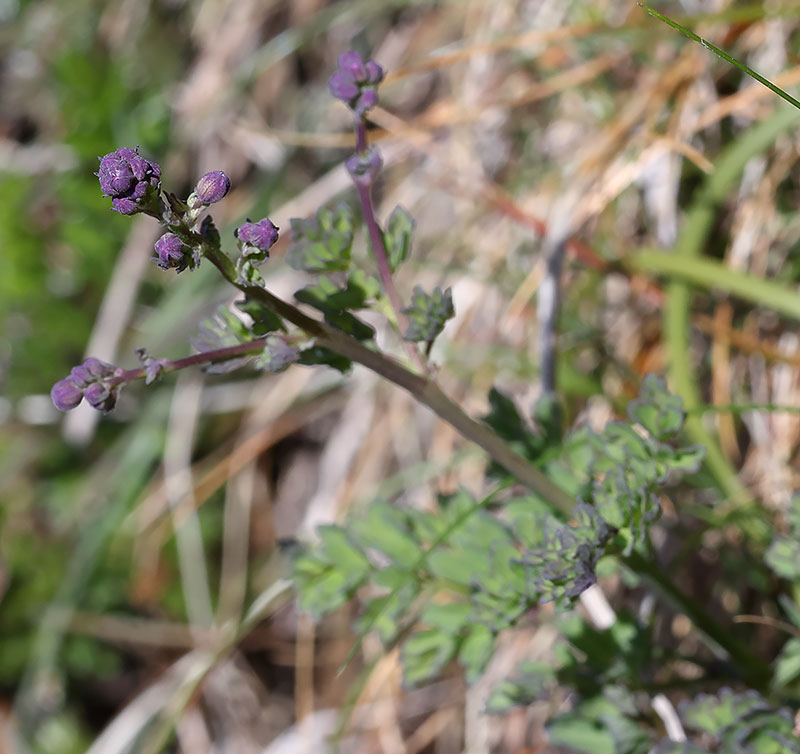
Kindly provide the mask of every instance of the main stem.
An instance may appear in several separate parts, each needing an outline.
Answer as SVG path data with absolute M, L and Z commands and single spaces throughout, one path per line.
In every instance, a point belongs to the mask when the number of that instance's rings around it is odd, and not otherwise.
M 203 253 L 220 271 L 226 279 L 250 298 L 261 303 L 286 320 L 299 327 L 315 338 L 318 345 L 326 347 L 367 368 L 406 390 L 464 436 L 481 447 L 499 464 L 520 481 L 545 499 L 567 516 L 570 512 L 575 501 L 525 459 L 514 451 L 486 425 L 470 417 L 440 389 L 431 378 L 413 373 L 394 360 L 368 348 L 347 334 L 313 318 L 261 287 L 238 281 L 234 263 L 217 248 L 205 244 Z
M 518 480 L 568 516 L 573 508 L 574 500 L 525 459 L 514 451 L 486 425 L 471 418 L 439 388 L 432 378 L 415 374 L 392 359 L 366 347 L 349 335 L 311 317 L 263 288 L 243 283 L 237 279 L 235 265 L 220 249 L 204 245 L 203 252 L 228 281 L 252 299 L 261 303 L 286 320 L 294 324 L 316 339 L 317 344 L 326 347 L 367 368 L 409 392 L 417 401 L 426 406 L 461 433 L 463 437 L 475 443 Z M 623 560 L 635 571 L 653 583 L 688 616 L 703 634 L 725 650 L 744 670 L 745 679 L 756 688 L 764 688 L 766 673 L 758 658 L 742 645 L 699 604 L 681 592 L 655 564 L 635 552 Z

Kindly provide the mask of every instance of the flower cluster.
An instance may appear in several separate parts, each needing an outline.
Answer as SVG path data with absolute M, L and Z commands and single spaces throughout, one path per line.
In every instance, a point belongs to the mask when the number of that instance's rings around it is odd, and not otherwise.
M 334 97 L 341 100 L 351 107 L 358 116 L 362 116 L 378 103 L 377 86 L 383 79 L 384 73 L 380 65 L 373 60 L 364 61 L 361 55 L 354 51 L 348 51 L 338 57 L 338 68 L 329 81 L 329 90 Z
M 84 398 L 95 409 L 106 412 L 114 408 L 122 383 L 123 370 L 119 368 L 95 358 L 87 358 L 81 365 L 73 368 L 68 377 L 57 382 L 51 390 L 51 397 L 54 404 L 60 411 L 66 411 L 77 407 Z
M 123 147 L 100 158 L 100 166 L 97 173 L 104 195 L 112 198 L 112 209 L 124 215 L 131 215 L 141 212 L 157 216 L 161 173 L 159 164 L 147 160 L 139 155 L 138 148 L 134 149 Z

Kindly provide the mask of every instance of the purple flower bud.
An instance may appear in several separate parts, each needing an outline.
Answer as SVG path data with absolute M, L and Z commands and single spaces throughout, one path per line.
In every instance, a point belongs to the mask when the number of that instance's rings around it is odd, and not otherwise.
M 226 196 L 230 189 L 231 183 L 227 175 L 221 171 L 213 171 L 207 173 L 200 178 L 195 188 L 195 193 L 200 204 L 209 205 L 220 201 Z
M 358 184 L 367 186 L 371 185 L 382 167 L 382 159 L 380 154 L 377 149 L 373 147 L 369 147 L 363 154 L 355 154 L 346 160 L 345 164 L 346 168 L 353 179 Z
M 69 378 L 78 386 L 83 388 L 92 383 L 107 377 L 113 376 L 117 372 L 117 367 L 92 357 L 88 357 L 80 366 L 74 367 L 71 371 Z
M 374 86 L 378 84 L 383 80 L 384 72 L 381 66 L 375 60 L 370 60 L 365 63 L 366 73 L 366 82 Z
M 156 255 L 153 259 L 161 269 L 176 269 L 179 273 L 188 267 L 192 259 L 191 250 L 183 243 L 179 237 L 172 233 L 165 233 L 156 241 L 154 247 Z
M 360 88 L 345 75 L 339 72 L 335 72 L 329 81 L 329 90 L 334 97 L 343 101 L 349 103 L 357 98 L 360 92 Z
M 235 235 L 244 246 L 251 246 L 263 252 L 268 252 L 271 247 L 277 242 L 279 236 L 278 229 L 267 217 L 255 223 L 248 221 L 246 222 L 235 231 Z
M 94 408 L 105 413 L 111 411 L 116 404 L 118 389 L 117 387 L 112 388 L 102 382 L 95 382 L 88 386 L 84 391 L 84 396 L 89 404 Z
M 380 65 L 372 60 L 364 61 L 360 54 L 354 51 L 348 51 L 339 56 L 338 63 L 338 68 L 329 81 L 329 90 L 334 97 L 343 101 L 351 107 L 358 115 L 362 115 L 377 104 L 378 99 L 375 88 L 383 79 L 383 71 Z
M 363 58 L 357 51 L 348 51 L 339 55 L 338 62 L 339 71 L 350 77 L 353 82 L 360 83 L 366 81 L 367 76 L 367 72 Z
M 139 155 L 137 150 L 123 147 L 100 158 L 100 166 L 97 175 L 104 195 L 112 198 L 112 209 L 122 214 L 129 215 L 139 212 L 157 213 L 157 200 L 161 173 L 159 165 L 149 161 Z
M 83 390 L 69 378 L 65 378 L 56 383 L 51 390 L 51 398 L 56 408 L 61 411 L 67 411 L 77 407 L 80 403 L 83 397 Z

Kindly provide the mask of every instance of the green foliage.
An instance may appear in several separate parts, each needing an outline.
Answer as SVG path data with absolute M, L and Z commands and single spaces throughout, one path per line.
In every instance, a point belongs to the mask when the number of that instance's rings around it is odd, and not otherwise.
M 268 335 L 263 351 L 254 359 L 253 364 L 254 368 L 263 371 L 267 371 L 275 373 L 283 371 L 291 365 L 299 360 L 300 356 L 299 350 L 296 347 L 288 345 L 286 341 L 282 338 L 277 336 Z
M 251 318 L 252 322 L 249 329 L 253 336 L 257 337 L 261 337 L 269 333 L 279 330 L 285 330 L 284 324 L 279 316 L 262 304 L 254 300 L 247 298 L 241 301 L 237 301 L 235 305 L 237 309 Z
M 314 218 L 304 220 L 292 219 L 292 245 L 287 256 L 288 263 L 296 269 L 312 273 L 335 273 L 335 275 L 320 275 L 314 284 L 295 292 L 296 299 L 321 311 L 327 323 L 362 341 L 374 338 L 374 329 L 355 316 L 350 310 L 362 309 L 379 293 L 379 283 L 359 269 L 351 271 L 344 283 L 341 273 L 347 271 L 350 265 L 350 254 L 353 238 L 353 216 L 348 204 L 341 202 L 332 209 L 322 208 Z
M 341 202 L 332 207 L 321 207 L 313 218 L 303 219 L 291 218 L 291 245 L 286 257 L 288 264 L 296 270 L 316 273 L 348 270 L 350 263 L 350 256 L 353 239 L 353 212 L 348 204 Z
M 369 572 L 369 562 L 364 554 L 350 540 L 347 533 L 341 528 L 336 526 L 321 526 L 318 530 L 321 545 L 313 551 L 306 551 L 295 560 L 294 567 L 295 577 L 302 587 L 298 594 L 298 603 L 300 608 L 307 611 L 316 618 L 343 605 L 360 585 L 366 580 Z
M 383 237 L 390 269 L 394 273 L 401 263 L 407 258 L 410 251 L 412 235 L 415 223 L 410 214 L 402 206 L 397 206 L 392 212 L 387 221 Z
M 465 668 L 469 681 L 478 678 L 492 655 L 496 633 L 514 624 L 538 603 L 554 601 L 559 608 L 568 608 L 581 592 L 596 581 L 595 569 L 601 555 L 626 553 L 643 540 L 648 526 L 660 513 L 654 489 L 672 474 L 687 469 L 686 457 L 697 463 L 702 455 L 695 449 L 674 448 L 661 440 L 678 429 L 673 412 L 682 419 L 681 405 L 670 398 L 662 381 L 649 380 L 631 413 L 647 423 L 654 434 L 644 434 L 616 421 L 598 435 L 581 429 L 566 437 L 562 446 L 547 448 L 527 430 L 511 401 L 494 391 L 490 420 L 534 458 L 547 449 L 548 466 L 576 480 L 583 501 L 577 503 L 567 524 L 536 497 L 511 497 L 503 501 L 498 517 L 487 510 L 500 491 L 476 503 L 466 491 L 440 497 L 438 513 L 397 507 L 383 501 L 373 503 L 339 527 L 325 527 L 325 539 L 335 530 L 347 545 L 338 556 L 323 540 L 322 548 L 312 548 L 299 559 L 294 578 L 301 605 L 316 617 L 345 603 L 361 585 L 372 584 L 358 631 L 377 630 L 383 642 L 401 641 L 405 683 L 414 684 L 435 678 L 455 658 Z M 565 623 L 564 630 L 583 655 L 604 660 L 591 672 L 592 683 L 615 682 L 645 661 L 642 646 L 649 636 L 630 621 L 619 620 L 610 632 L 592 632 L 583 625 Z M 507 684 L 489 705 L 496 710 L 505 702 L 522 700 L 531 686 L 530 678 L 518 688 Z M 586 684 L 580 674 L 586 665 L 569 656 L 562 665 L 574 685 Z M 547 683 L 539 679 L 532 682 L 537 692 Z
M 533 433 L 530 428 L 524 421 L 513 401 L 496 388 L 492 387 L 488 396 L 490 411 L 482 420 L 489 426 L 518 453 L 531 461 L 535 461 L 540 455 L 544 449 L 545 443 L 541 437 Z
M 405 340 L 416 342 L 423 342 L 428 345 L 432 344 L 442 331 L 448 319 L 452 318 L 455 314 L 453 305 L 451 288 L 447 288 L 443 291 L 436 286 L 431 294 L 427 294 L 420 286 L 415 286 L 411 300 L 411 305 L 401 310 L 408 316 L 409 326 L 403 336 Z
M 238 317 L 226 305 L 221 305 L 212 316 L 201 322 L 197 336 L 191 340 L 192 345 L 201 352 L 234 346 L 249 342 L 254 339 L 249 326 Z M 227 373 L 239 368 L 251 360 L 251 356 L 232 359 L 209 365 L 206 369 L 209 373 Z
M 362 273 L 355 272 L 350 275 L 344 288 L 340 287 L 330 276 L 320 276 L 316 283 L 296 292 L 294 298 L 323 312 L 326 322 L 346 332 L 359 340 L 371 339 L 374 335 L 374 329 L 360 320 L 347 310 L 363 308 L 369 299 L 375 295 L 377 286 L 373 280 Z
M 789 535 L 776 535 L 773 539 L 764 556 L 765 563 L 780 577 L 790 580 L 800 579 L 800 495 L 795 495 L 791 502 L 788 519 L 790 531 Z
M 312 345 L 312 346 L 302 349 L 297 363 L 304 365 L 324 365 L 329 366 L 342 373 L 346 372 L 351 368 L 352 364 L 349 359 L 323 346 Z
M 681 715 L 688 727 L 706 733 L 721 750 L 733 754 L 782 754 L 800 749 L 800 739 L 793 733 L 794 725 L 793 717 L 789 710 L 773 708 L 761 695 L 754 691 L 737 693 L 724 688 L 718 695 L 701 695 L 681 708 Z

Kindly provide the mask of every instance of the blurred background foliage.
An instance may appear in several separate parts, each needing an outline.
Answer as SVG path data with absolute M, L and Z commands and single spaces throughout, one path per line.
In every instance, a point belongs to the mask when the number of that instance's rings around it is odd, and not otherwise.
M 350 142 L 346 112 L 327 96 L 326 83 L 339 53 L 351 47 L 373 54 L 390 72 L 374 132 L 386 150 L 385 213 L 400 201 L 418 221 L 415 245 L 399 284 L 407 297 L 416 281 L 454 286 L 458 318 L 433 352 L 447 386 L 474 414 L 485 412 L 488 389 L 497 380 L 525 406 L 538 392 L 535 291 L 542 275 L 540 239 L 546 223 L 567 223 L 575 234 L 565 274 L 558 380 L 568 422 L 600 425 L 634 394 L 642 375 L 690 358 L 705 403 L 800 405 L 800 350 L 791 317 L 771 311 L 769 292 L 749 302 L 707 282 L 683 310 L 693 323 L 690 348 L 678 353 L 662 332 L 663 272 L 629 263 L 642 248 L 672 248 L 694 191 L 725 146 L 778 106 L 737 72 L 646 17 L 635 2 L 566 0 L 338 0 L 0 0 L 0 720 L 11 752 L 21 739 L 36 754 L 84 753 L 110 721 L 189 649 L 215 647 L 214 625 L 239 614 L 275 580 L 271 558 L 281 543 L 378 496 L 425 509 L 434 506 L 437 493 L 482 487 L 484 464 L 474 451 L 396 392 L 358 371 L 350 381 L 297 366 L 280 377 L 187 375 L 127 391 L 114 416 L 56 415 L 46 392 L 88 353 L 131 368 L 139 345 L 158 356 L 184 356 L 199 321 L 231 296 L 208 268 L 175 278 L 148 264 L 156 223 L 112 214 L 94 176 L 98 155 L 129 145 L 162 164 L 166 187 L 184 197 L 205 170 L 224 169 L 235 189 L 214 214 L 225 238 L 243 217 L 273 216 L 280 228 L 348 189 L 338 166 Z M 509 751 L 542 716 L 512 718 L 513 726 L 481 722 L 461 678 L 454 672 L 433 695 L 402 691 L 397 661 L 369 640 L 341 678 L 336 672 L 354 640 L 347 611 L 317 627 L 291 611 L 252 632 L 204 688 L 204 711 L 188 702 L 167 715 L 178 731 L 149 739 L 139 750 L 206 751 L 217 730 L 219 751 L 261 751 L 312 711 L 339 707 L 357 676 L 363 681 L 347 704 L 392 700 L 377 724 L 352 714 L 356 750 L 373 751 L 374 740 L 405 742 L 406 751 L 453 752 L 478 733 L 498 751 Z M 788 296 L 797 295 L 797 138 L 785 133 L 767 153 L 753 156 L 702 251 L 726 269 L 779 282 Z M 698 476 L 688 524 L 668 498 L 664 506 L 677 528 L 667 538 L 680 570 L 692 584 L 700 562 L 703 585 L 729 611 L 755 613 L 774 583 L 758 560 L 743 574 L 749 553 L 722 549 L 740 541 L 741 531 L 717 521 L 704 505 L 725 495 L 713 490 L 714 469 Z M 759 502 L 749 515 L 763 523 L 779 520 L 796 485 L 797 416 L 722 413 L 704 426 L 718 439 L 729 491 L 746 487 Z M 789 0 L 772 4 L 676 0 L 659 4 L 755 67 L 791 87 L 797 80 L 800 8 Z M 278 246 L 267 283 L 278 292 L 294 290 Z M 754 636 L 768 656 L 781 642 L 768 626 Z M 683 623 L 664 621 L 689 652 L 694 645 Z M 509 641 L 506 658 L 523 651 L 524 630 Z M 241 695 L 238 710 L 224 703 L 219 688 Z M 319 731 L 335 733 L 337 724 L 315 717 Z M 108 738 L 96 751 L 126 751 Z

